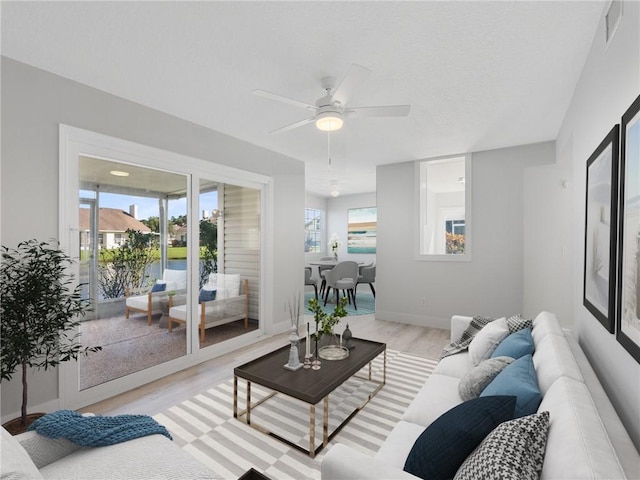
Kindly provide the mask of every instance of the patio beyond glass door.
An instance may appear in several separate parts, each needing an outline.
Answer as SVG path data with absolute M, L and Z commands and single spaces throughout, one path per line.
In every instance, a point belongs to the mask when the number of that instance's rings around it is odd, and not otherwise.
M 79 390 L 85 390 L 186 355 L 188 350 L 185 336 L 179 328 L 169 333 L 168 322 L 171 306 L 183 304 L 188 309 L 188 226 L 189 213 L 187 209 L 188 176 L 119 162 L 82 156 L 79 161 L 80 208 L 79 212 L 80 278 L 84 285 L 82 294 L 91 299 L 95 310 L 82 321 L 79 338 L 84 345 L 101 346 L 101 351 L 80 359 Z

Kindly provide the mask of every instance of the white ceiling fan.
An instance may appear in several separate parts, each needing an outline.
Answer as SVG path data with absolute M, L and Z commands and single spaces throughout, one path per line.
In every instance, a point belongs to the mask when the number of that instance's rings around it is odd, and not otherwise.
M 365 82 L 371 73 L 369 69 L 354 63 L 336 89 L 336 81 L 334 77 L 324 77 L 321 81 L 321 85 L 326 94 L 316 101 L 314 105 L 262 90 L 254 90 L 252 94 L 312 111 L 312 116 L 274 130 L 270 133 L 276 134 L 285 132 L 315 122 L 317 128 L 323 131 L 336 131 L 343 127 L 344 117 L 399 117 L 408 116 L 411 106 L 407 105 L 374 106 L 364 107 L 346 107 L 347 102 L 361 84 Z

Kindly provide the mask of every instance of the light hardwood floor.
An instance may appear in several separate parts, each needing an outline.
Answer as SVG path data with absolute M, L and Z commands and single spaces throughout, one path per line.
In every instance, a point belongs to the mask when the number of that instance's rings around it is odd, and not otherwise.
M 233 374 L 233 368 L 288 343 L 288 333 L 267 338 L 246 348 L 213 359 L 158 380 L 133 390 L 95 404 L 85 407 L 80 411 L 106 415 L 114 415 L 127 413 L 154 415 L 230 378 Z M 348 323 L 354 336 L 387 343 L 388 349 L 406 352 L 437 360 L 443 347 L 449 343 L 450 331 L 446 330 L 375 320 L 374 315 L 348 316 Z

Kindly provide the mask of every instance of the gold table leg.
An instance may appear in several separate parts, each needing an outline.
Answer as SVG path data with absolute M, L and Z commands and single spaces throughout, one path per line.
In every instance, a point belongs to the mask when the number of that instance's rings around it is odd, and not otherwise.
M 247 380 L 246 393 L 246 423 L 250 425 L 251 423 L 250 415 L 251 413 L 251 382 Z
M 328 426 L 329 404 L 329 398 L 327 395 L 324 399 L 323 423 L 323 448 L 324 446 L 325 448 L 328 443 Z
M 238 377 L 234 375 L 233 390 L 233 414 L 234 418 L 238 418 Z
M 309 454 L 311 458 L 315 458 L 315 405 L 310 405 L 310 426 L 309 449 Z

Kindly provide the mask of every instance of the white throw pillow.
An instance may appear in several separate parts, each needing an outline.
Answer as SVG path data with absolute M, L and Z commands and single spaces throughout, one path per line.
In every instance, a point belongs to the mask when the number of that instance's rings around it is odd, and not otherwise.
M 2 479 L 13 480 L 25 480 L 42 479 L 42 476 L 31 459 L 29 455 L 19 442 L 9 433 L 3 428 L 1 428 L 1 449 L 1 460 L 0 471 Z
M 489 358 L 500 342 L 509 335 L 509 330 L 506 318 L 502 317 L 489 323 L 478 332 L 469 345 L 468 349 L 469 353 L 469 358 L 472 366 L 477 366 L 484 360 Z

